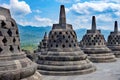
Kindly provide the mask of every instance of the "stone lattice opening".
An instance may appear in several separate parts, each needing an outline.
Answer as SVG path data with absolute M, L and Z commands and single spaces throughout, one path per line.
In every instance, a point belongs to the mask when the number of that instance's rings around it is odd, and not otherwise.
M 7 24 L 3 21 L 2 20 L 1 25 L 2 27 L 6 25 Z
M 68 34 L 68 32 L 65 33 Z
M 54 35 L 58 34 L 56 33 L 55 31 Z
M 3 50 L 0 46 L 0 54 Z
M 14 49 L 12 45 L 10 45 L 10 49 L 9 49 L 12 53 L 14 50 Z
M 2 41 L 4 44 L 7 43 L 7 40 L 5 36 L 4 39 Z
M 76 44 L 74 44 L 74 47 L 76 47 Z
M 68 40 L 66 40 L 66 43 L 68 43 Z
M 3 36 L 1 30 L 0 32 L 0 36 Z
M 70 35 L 67 37 L 70 38 Z
M 69 44 L 69 47 L 71 47 L 71 44 Z
M 18 45 L 18 49 L 20 52 L 20 47 Z
M 58 45 L 55 46 L 58 47 Z
M 52 43 L 51 46 L 52 47 L 53 47 Z
M 12 36 L 12 32 L 9 28 L 8 32 L 7 32 L 9 36 Z
M 18 35 L 18 30 L 16 30 L 16 34 Z
M 13 40 L 14 44 L 16 41 L 15 37 Z
M 63 39 L 65 39 L 65 35 L 63 35 Z
M 59 34 L 62 34 L 62 32 L 59 32 Z
M 63 48 L 65 48 L 65 45 L 62 45 Z

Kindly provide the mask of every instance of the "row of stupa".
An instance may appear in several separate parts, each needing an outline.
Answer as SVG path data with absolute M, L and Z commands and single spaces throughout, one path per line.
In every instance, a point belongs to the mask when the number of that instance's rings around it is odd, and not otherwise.
M 100 32 L 99 30 L 96 30 L 95 19 L 95 17 L 93 17 L 93 26 L 92 24 L 93 29 L 92 30 L 88 30 L 87 33 L 88 38 L 90 38 L 94 35 L 100 36 L 99 37 L 97 40 L 101 39 L 102 45 L 97 45 L 83 46 L 81 49 L 78 43 L 76 34 L 74 30 L 73 29 L 71 24 L 66 24 L 66 18 L 64 5 L 61 5 L 60 15 L 59 24 L 53 24 L 53 27 L 49 34 L 48 38 L 46 33 L 40 45 L 40 50 L 38 49 L 36 53 L 38 54 L 38 58 L 37 63 L 39 64 L 38 67 L 39 70 L 38 70 L 41 74 L 52 75 L 67 75 L 84 74 L 93 72 L 97 69 L 96 68 L 92 62 L 111 62 L 116 61 L 116 59 L 114 55 L 110 49 L 105 45 L 105 40 L 103 36 Z M 29 59 L 26 56 L 22 51 L 20 47 L 19 31 L 18 30 L 17 25 L 14 19 L 12 17 L 11 19 L 10 11 L 7 9 L 0 7 L 0 80 L 41 80 L 41 76 L 37 71 L 37 65 L 34 63 Z M 117 23 L 116 22 L 115 33 L 113 32 L 111 33 L 112 37 L 109 38 L 115 37 L 112 35 L 118 33 Z M 118 45 L 117 47 L 111 47 L 111 48 L 116 50 L 118 49 Z M 83 39 L 83 43 L 81 42 L 83 44 L 86 44 Z M 108 45 L 111 46 L 111 45 L 112 44 Z M 90 35 L 91 37 L 88 36 Z
M 66 22 L 66 18 L 64 5 L 61 5 L 60 12 L 59 20 L 59 24 L 53 24 L 52 30 L 50 32 L 48 36 L 46 32 L 43 39 L 38 46 L 38 48 L 36 51 L 36 52 L 38 55 L 38 59 L 37 61 L 38 65 L 38 69 L 41 74 L 54 75 L 59 75 L 80 74 L 84 74 L 88 73 L 93 72 L 97 69 L 96 68 L 92 62 L 100 63 L 101 62 L 114 62 L 116 61 L 116 57 L 119 57 L 120 53 L 120 48 L 119 50 L 120 44 L 120 33 L 118 32 L 118 28 L 117 21 L 115 21 L 115 29 L 113 33 L 112 31 L 108 38 L 108 43 L 106 42 L 104 37 L 101 33 L 101 30 L 97 30 L 96 27 L 96 20 L 94 15 L 92 18 L 92 28 L 91 30 L 87 30 L 87 33 L 85 34 L 80 42 L 77 41 L 77 37 L 75 32 L 73 29 L 71 24 L 67 24 Z

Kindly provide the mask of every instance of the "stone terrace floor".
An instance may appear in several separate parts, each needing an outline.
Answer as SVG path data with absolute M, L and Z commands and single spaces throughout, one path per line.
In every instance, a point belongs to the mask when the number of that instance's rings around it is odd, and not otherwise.
M 96 67 L 97 67 L 97 71 L 89 74 L 81 75 L 66 76 L 48 76 L 42 75 L 42 79 L 45 80 L 120 80 L 120 59 L 117 59 L 117 62 L 107 63 L 95 63 Z

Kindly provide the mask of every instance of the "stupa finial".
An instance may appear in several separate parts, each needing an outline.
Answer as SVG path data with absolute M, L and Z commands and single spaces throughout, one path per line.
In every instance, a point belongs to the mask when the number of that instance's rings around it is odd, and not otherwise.
M 44 39 L 47 38 L 47 32 L 45 32 L 44 37 Z
M 114 28 L 114 32 L 118 32 L 118 25 L 117 21 L 115 21 Z
M 92 30 L 96 30 L 96 19 L 94 15 L 92 18 Z
M 59 20 L 59 24 L 66 24 L 66 18 L 65 9 L 64 5 L 61 5 L 60 12 Z

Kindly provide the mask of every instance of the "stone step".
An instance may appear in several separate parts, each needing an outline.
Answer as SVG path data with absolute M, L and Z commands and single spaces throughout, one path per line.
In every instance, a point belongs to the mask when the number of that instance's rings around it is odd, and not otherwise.
M 90 58 L 91 61 L 97 63 L 102 63 L 115 62 L 116 60 L 116 58 L 108 59 L 100 59 Z
M 62 66 L 67 65 L 65 66 L 78 65 L 83 65 L 91 62 L 87 59 L 86 60 L 76 61 L 62 61 L 64 62 L 60 61 L 50 61 L 38 60 L 37 63 L 43 65 L 49 65 L 58 66 Z
M 81 56 L 79 55 L 84 55 L 83 51 L 77 51 L 71 52 L 73 51 L 69 52 L 58 52 L 50 51 L 46 54 L 48 55 L 59 56 L 79 56 L 77 55 Z M 44 54 L 43 53 L 43 55 L 44 55 Z
M 109 59 L 107 60 L 111 59 L 115 59 L 115 56 L 113 55 L 109 55 L 105 56 L 104 54 L 100 56 L 90 56 L 87 58 L 93 59 L 97 59 L 95 60 L 99 59 L 106 60 Z
M 88 57 L 86 55 L 76 56 L 55 56 L 43 55 L 39 55 L 38 58 L 39 60 L 43 60 L 56 61 L 73 61 L 84 60 Z
M 74 75 L 81 75 L 90 73 L 96 71 L 96 67 L 93 66 L 87 69 L 74 71 L 75 70 L 71 71 L 51 71 L 41 70 L 37 70 L 43 75 L 52 75 L 61 76 Z
M 101 56 L 113 56 L 115 54 L 111 53 L 100 53 L 102 54 L 95 53 L 97 54 L 86 54 L 89 56 L 96 56 L 94 57 Z
M 95 53 L 100 54 L 105 54 L 103 53 L 107 54 L 113 52 L 111 51 L 104 51 L 100 50 L 102 51 L 95 50 L 91 50 L 89 51 L 85 50 L 84 52 L 87 54 L 97 54 Z
M 94 65 L 92 63 L 88 63 L 83 65 L 78 65 L 66 66 L 67 65 L 63 66 L 59 66 L 45 65 L 40 65 L 39 63 L 38 67 L 39 70 L 54 71 L 71 71 L 82 70 L 87 69 L 92 67 Z
M 17 53 L 15 54 L 11 53 L 13 54 L 6 54 L 0 55 L 0 61 L 8 61 L 15 60 L 22 59 L 26 58 L 26 54 L 25 54 L 22 52 L 18 54 Z

